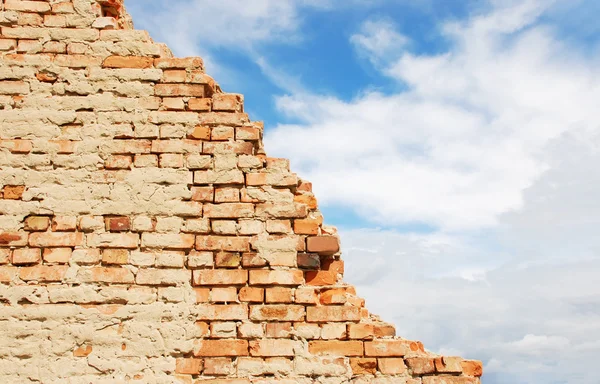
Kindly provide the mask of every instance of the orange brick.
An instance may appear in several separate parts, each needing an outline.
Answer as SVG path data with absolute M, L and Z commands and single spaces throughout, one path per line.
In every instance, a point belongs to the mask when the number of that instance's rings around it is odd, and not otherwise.
M 298 270 L 251 270 L 249 277 L 250 285 L 282 285 L 293 286 L 302 284 L 304 281 L 302 271 Z
M 133 163 L 133 160 L 131 156 L 123 155 L 113 155 L 108 157 L 104 164 L 105 168 L 113 170 L 114 169 L 130 169 Z
M 310 209 L 317 209 L 317 201 L 314 195 L 310 194 L 306 193 L 308 194 L 299 194 L 294 196 L 294 201 L 298 203 L 304 204 Z
M 434 362 L 435 364 L 436 371 L 440 373 L 462 373 L 462 358 L 458 357 L 442 356 L 443 357 L 436 358 Z
M 164 71 L 163 72 L 163 82 L 166 83 L 182 83 L 186 81 L 186 73 L 188 73 L 184 70 L 166 70 Z
M 266 323 L 266 336 L 270 338 L 289 338 L 292 328 L 292 324 L 289 322 L 275 322 L 271 323 Z
M 263 267 L 267 265 L 267 261 L 266 260 L 255 253 L 244 253 L 242 256 L 242 266 L 246 268 L 248 268 Z
M 482 376 L 483 372 L 483 365 L 481 361 L 469 360 L 465 360 L 461 362 L 463 374 L 467 376 L 478 377 Z
M 265 339 L 261 340 L 251 340 L 249 344 L 250 346 L 250 352 L 251 356 L 261 356 L 265 357 L 276 356 L 286 356 L 290 357 L 295 356 L 296 353 L 299 352 L 302 346 L 301 342 L 295 340 L 277 339 Z
M 13 281 L 16 277 L 19 270 L 19 268 L 10 266 L 0 266 L 0 283 L 9 283 Z
M 204 97 L 205 91 L 205 86 L 200 84 L 157 84 L 155 87 L 155 95 L 163 97 L 177 96 Z
M 395 336 L 395 329 L 392 325 L 383 323 L 379 324 L 369 324 L 362 323 L 358 324 L 351 324 L 348 326 L 349 334 L 350 339 L 372 339 L 375 337 L 380 337 Z
M 192 195 L 191 200 L 195 201 L 206 202 L 213 202 L 214 198 L 214 188 L 212 187 L 192 187 L 191 191 Z
M 116 267 L 94 267 L 90 269 L 90 277 L 91 281 L 98 282 L 110 283 L 125 284 L 134 284 L 134 277 L 131 271 L 128 270 L 128 269 Z
M 236 140 L 244 140 L 253 141 L 260 140 L 262 131 L 260 129 L 253 127 L 249 127 L 246 126 L 242 127 L 236 127 L 236 137 L 235 135 Z
M 334 340 L 330 341 L 309 341 L 309 353 L 317 355 L 328 355 L 351 356 L 363 356 L 363 343 L 359 341 L 337 341 Z
M 410 353 L 424 352 L 424 349 L 421 343 L 407 340 L 377 340 L 373 341 L 365 341 L 365 356 L 384 357 L 402 357 Z
M 348 306 L 320 306 L 318 307 L 307 307 L 307 322 L 331 322 L 360 321 L 361 318 L 360 313 L 360 308 Z
M 239 253 L 225 252 L 218 252 L 215 257 L 215 266 L 223 268 L 238 268 L 241 262 L 241 257 Z
M 282 304 L 278 305 L 256 305 L 250 307 L 250 319 L 264 321 L 303 321 L 305 314 L 305 308 L 301 305 L 287 305 Z
M 359 375 L 372 374 L 374 375 L 377 371 L 377 359 L 373 358 L 351 358 L 350 361 L 351 368 L 354 375 Z
M 154 63 L 156 68 L 163 69 L 203 69 L 203 60 L 198 57 L 189 57 L 187 58 L 161 58 L 155 59 Z
M 51 227 L 53 231 L 75 231 L 77 227 L 77 217 L 73 216 L 55 216 L 52 221 Z
M 178 358 L 176 361 L 176 373 L 183 374 L 191 374 L 193 375 L 200 374 L 203 368 L 203 360 L 194 358 Z
M 225 339 L 221 340 L 210 340 L 204 339 L 197 341 L 197 347 L 194 354 L 199 357 L 217 357 L 221 356 L 225 357 L 230 356 L 248 356 L 248 342 L 245 340 L 229 340 Z
M 216 188 L 215 191 L 215 203 L 235 203 L 240 201 L 240 190 L 237 188 Z
M 69 266 L 55 266 L 37 265 L 39 266 L 21 268 L 19 275 L 20 279 L 26 281 L 30 281 L 34 280 L 40 282 L 59 282 L 63 280 L 65 276 Z
M 324 255 L 333 255 L 339 251 L 339 242 L 338 238 L 331 236 L 319 236 L 315 237 L 307 237 L 307 252 L 313 252 L 318 253 Z
M 71 248 L 48 248 L 43 250 L 43 258 L 45 262 L 50 263 L 68 263 L 71 257 L 72 253 Z
M 27 12 L 38 13 L 43 13 L 50 12 L 50 6 L 47 2 L 41 1 L 14 0 L 13 0 L 6 0 L 4 3 L 4 10 Z
M 196 241 L 196 250 L 213 251 L 244 252 L 250 251 L 250 238 L 246 237 L 206 236 L 197 236 Z
M 205 303 L 209 302 L 210 293 L 210 289 L 206 288 L 194 288 L 194 289 L 196 296 L 196 302 L 199 303 Z
M 215 270 L 193 270 L 193 279 L 194 285 L 245 285 L 248 280 L 248 271 L 242 270 L 232 270 L 219 269 Z
M 239 300 L 242 302 L 263 303 L 264 299 L 264 288 L 246 287 L 242 287 L 239 292 Z
M 197 317 L 198 320 L 212 321 L 217 320 L 248 320 L 248 308 L 246 304 L 237 305 L 216 305 L 212 304 L 210 305 L 201 305 L 196 308 L 198 312 Z
M 322 218 L 317 219 L 302 219 L 294 220 L 294 231 L 296 234 L 313 235 L 319 235 L 319 229 L 322 223 Z
M 289 303 L 293 302 L 293 297 L 292 288 L 273 287 L 275 288 L 267 288 L 265 292 L 266 294 L 266 298 L 265 303 Z
M 129 259 L 129 250 L 125 249 L 104 249 L 102 253 L 102 263 L 110 265 L 120 265 L 127 264 Z
M 435 368 L 434 359 L 430 358 L 409 358 L 405 360 L 406 364 L 412 375 L 421 375 L 435 373 Z
M 23 246 L 27 245 L 28 241 L 28 232 L 4 232 L 0 231 L 0 245 L 7 246 Z
M 121 56 L 112 56 L 105 58 L 102 64 L 103 68 L 136 68 L 143 69 L 152 67 L 154 62 L 153 58 L 149 57 Z
M 235 369 L 232 362 L 232 358 L 222 358 L 218 357 L 216 358 L 208 358 L 204 360 L 204 374 L 209 375 L 230 375 L 235 372 Z M 215 380 L 210 380 L 205 383 L 200 382 L 200 384 L 210 384 L 211 381 L 214 384 L 248 384 L 248 381 L 243 381 L 236 379 L 226 380 L 228 379 L 219 379 Z M 197 382 L 194 384 L 198 384 L 198 380 Z
M 381 373 L 393 375 L 406 373 L 407 368 L 403 359 L 401 358 L 378 358 L 378 366 Z
M 25 190 L 25 186 L 22 185 L 18 186 L 10 186 L 8 185 L 4 187 L 3 192 L 4 199 L 11 200 L 18 200 L 22 199 L 22 196 Z
M 337 288 L 335 289 L 328 289 L 321 292 L 320 297 L 320 302 L 325 305 L 338 304 L 345 304 L 347 301 L 347 292 L 345 288 Z
M 237 289 L 234 287 L 222 287 L 218 288 L 211 288 L 210 302 L 236 302 L 238 297 L 237 293 Z
M 243 96 L 238 94 L 233 94 L 215 93 L 213 96 L 213 111 L 236 112 L 243 112 Z
M 73 247 L 82 245 L 83 241 L 83 233 L 74 233 L 70 232 L 60 233 L 38 232 L 36 233 L 32 233 L 29 237 L 29 245 L 36 247 Z
M 192 98 L 188 100 L 188 108 L 193 111 L 206 112 L 210 111 L 211 109 L 212 103 L 212 99 L 210 98 Z
M 336 284 L 337 280 L 337 274 L 330 271 L 325 271 L 319 270 L 321 271 L 309 271 L 305 273 L 306 284 L 313 286 L 325 286 L 332 285 Z
M 12 263 L 16 265 L 31 264 L 38 264 L 41 260 L 41 249 L 37 248 L 18 248 L 13 251 L 12 256 Z
M 189 134 L 188 133 L 188 138 L 192 139 L 203 140 L 210 140 L 211 131 L 210 127 L 200 125 L 195 127 L 193 131 Z

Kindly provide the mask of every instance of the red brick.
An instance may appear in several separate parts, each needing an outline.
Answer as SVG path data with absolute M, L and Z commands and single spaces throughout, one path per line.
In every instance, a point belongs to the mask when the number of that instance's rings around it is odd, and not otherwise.
M 73 233 L 69 232 L 61 233 L 50 233 L 46 232 L 42 233 L 38 232 L 39 233 L 31 233 L 29 237 L 29 245 L 36 247 L 72 247 L 79 246 L 83 244 L 83 233 Z
M 55 266 L 37 265 L 39 266 L 21 268 L 19 275 L 20 279 L 25 281 L 29 281 L 34 280 L 40 282 L 59 282 L 63 280 L 69 267 L 67 266 Z
M 327 355 L 350 356 L 363 356 L 363 342 L 359 341 L 337 341 L 334 340 L 330 341 L 309 341 L 309 353 L 317 355 Z
M 130 218 L 125 216 L 120 217 L 109 217 L 105 219 L 106 229 L 108 231 L 120 232 L 121 231 L 129 231 L 131 228 Z
M 150 57 L 120 56 L 112 56 L 105 58 L 102 64 L 103 68 L 136 68 L 140 69 L 151 68 L 153 67 L 154 60 Z
M 248 342 L 245 340 L 211 340 L 203 339 L 196 342 L 195 356 L 203 357 L 236 356 L 248 356 Z

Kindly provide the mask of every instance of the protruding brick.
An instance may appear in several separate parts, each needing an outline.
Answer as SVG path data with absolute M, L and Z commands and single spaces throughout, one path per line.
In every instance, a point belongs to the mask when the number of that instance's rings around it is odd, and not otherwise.
M 324 255 L 331 255 L 337 253 L 339 250 L 339 241 L 337 237 L 329 236 L 317 236 L 315 237 L 309 237 L 307 240 L 307 252 L 313 252 L 318 253 Z
M 469 360 L 465 360 L 461 362 L 461 363 L 463 374 L 467 376 L 478 377 L 482 376 L 483 372 L 483 365 L 481 361 Z

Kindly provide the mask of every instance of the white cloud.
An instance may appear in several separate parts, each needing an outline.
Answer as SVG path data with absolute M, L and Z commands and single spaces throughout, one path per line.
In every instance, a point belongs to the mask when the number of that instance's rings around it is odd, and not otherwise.
M 408 91 L 392 95 L 365 93 L 350 102 L 320 95 L 300 93 L 278 98 L 278 106 L 281 111 L 300 120 L 299 125 L 281 125 L 267 135 L 267 149 L 276 155 L 290 156 L 293 166 L 304 176 L 313 181 L 322 203 L 354 207 L 358 213 L 379 223 L 394 224 L 425 222 L 447 229 L 476 228 L 495 225 L 499 215 L 522 207 L 522 193 L 549 167 L 540 156 L 549 141 L 568 131 L 594 129 L 600 114 L 594 104 L 600 95 L 600 72 L 593 60 L 586 60 L 558 40 L 549 27 L 533 24 L 544 7 L 536 2 L 527 2 L 445 28 L 446 37 L 454 41 L 448 53 L 433 56 L 419 56 L 400 50 L 398 59 L 385 66 L 385 73 L 395 80 L 407 85 Z
M 410 41 L 407 37 L 397 32 L 394 22 L 389 19 L 381 18 L 383 19 L 374 19 L 365 21 L 362 25 L 359 32 L 351 36 L 350 41 L 362 54 L 375 64 L 379 64 L 380 60 L 388 60 L 396 58 L 400 51 Z

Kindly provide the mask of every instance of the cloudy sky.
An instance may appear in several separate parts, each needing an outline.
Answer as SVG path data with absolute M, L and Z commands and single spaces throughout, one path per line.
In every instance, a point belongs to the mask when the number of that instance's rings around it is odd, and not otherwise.
M 222 0 L 126 0 L 138 28 L 148 29 L 155 40 L 168 43 L 178 56 L 201 55 L 208 69 L 227 92 L 245 93 L 246 107 L 252 119 L 266 121 L 266 148 L 270 156 L 291 158 L 293 170 L 312 182 L 327 222 L 339 227 L 342 237 L 347 281 L 356 285 L 371 311 L 396 324 L 400 336 L 422 340 L 431 351 L 484 360 L 484 384 L 599 384 L 600 375 L 595 368 L 600 351 L 600 223 L 600 116 L 600 2 L 594 0 Z

